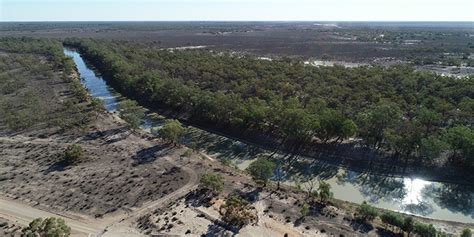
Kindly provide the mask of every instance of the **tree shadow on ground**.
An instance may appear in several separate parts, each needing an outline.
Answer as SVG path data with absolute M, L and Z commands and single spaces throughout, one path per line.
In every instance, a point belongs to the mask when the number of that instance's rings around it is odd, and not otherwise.
M 70 164 L 67 162 L 63 160 L 56 162 L 50 165 L 43 173 L 44 175 L 54 172 L 61 172 L 66 170 L 70 168 Z
M 253 203 L 259 201 L 260 197 L 260 193 L 264 190 L 263 189 L 262 187 L 257 187 L 254 189 L 249 191 L 245 191 L 240 189 L 235 189 L 232 193 L 231 195 L 234 195 L 239 197 L 245 200 L 250 203 Z
M 85 141 L 98 140 L 104 140 L 104 144 L 109 144 L 117 142 L 126 138 L 129 134 L 125 132 L 130 131 L 125 127 L 118 127 L 120 128 L 116 128 L 103 131 L 95 131 L 88 134 L 83 138 Z
M 364 222 L 362 222 L 358 220 L 355 219 L 350 222 L 350 225 L 354 231 L 358 231 L 358 232 L 366 234 L 373 230 L 374 228 L 373 226 Z
M 199 190 L 195 190 L 189 193 L 185 196 L 185 204 L 193 207 L 197 207 L 204 206 L 209 207 L 210 205 L 210 201 L 212 200 L 212 196 L 208 195 L 207 195 L 205 191 L 201 189 L 197 189 Z
M 140 165 L 149 163 L 153 162 L 159 157 L 161 157 L 169 153 L 173 148 L 168 145 L 163 144 L 159 144 L 152 147 L 146 148 L 143 149 L 139 151 L 133 156 L 132 155 L 133 162 L 134 160 L 133 165 Z
M 311 221 L 316 221 L 316 222 L 320 220 L 320 218 L 326 219 L 330 219 L 329 217 L 324 214 L 323 213 L 323 209 L 328 205 L 317 202 L 312 202 L 312 203 L 309 208 L 309 212 L 307 216 L 298 218 L 294 221 L 294 225 L 297 227 L 303 224 L 307 224 L 313 222 Z
M 219 236 L 224 237 L 231 236 L 235 236 L 235 231 L 234 233 L 230 233 L 227 229 L 220 225 L 216 223 L 215 223 L 208 225 L 208 229 L 206 233 L 202 236 L 211 237 Z
M 378 236 L 395 237 L 400 237 L 405 236 L 401 233 L 393 233 L 392 231 L 388 230 L 378 227 L 376 228 L 376 232 Z

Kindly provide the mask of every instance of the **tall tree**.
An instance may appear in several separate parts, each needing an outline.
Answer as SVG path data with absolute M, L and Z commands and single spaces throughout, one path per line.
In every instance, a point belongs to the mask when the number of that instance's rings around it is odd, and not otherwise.
M 328 199 L 332 198 L 333 194 L 331 191 L 331 185 L 328 183 L 324 181 L 320 181 L 318 189 L 320 199 L 322 202 L 326 202 Z
M 145 115 L 145 110 L 143 107 L 139 106 L 137 102 L 133 100 L 126 99 L 126 100 L 121 101 L 118 106 L 119 116 L 125 120 L 130 126 L 133 129 L 138 129 L 141 123 L 143 118 Z
M 455 157 L 459 156 L 470 165 L 474 165 L 474 132 L 471 128 L 464 126 L 457 126 L 452 128 L 448 129 L 445 135 L 445 139 L 450 146 L 453 151 Z
M 178 120 L 171 119 L 167 119 L 162 127 L 157 132 L 159 136 L 165 140 L 166 140 L 175 144 L 178 142 L 180 137 L 185 134 L 185 129 Z
M 270 178 L 273 176 L 274 172 L 276 166 L 275 163 L 264 157 L 259 157 L 259 158 L 250 164 L 247 170 L 253 178 L 256 181 L 261 183 L 265 186 Z

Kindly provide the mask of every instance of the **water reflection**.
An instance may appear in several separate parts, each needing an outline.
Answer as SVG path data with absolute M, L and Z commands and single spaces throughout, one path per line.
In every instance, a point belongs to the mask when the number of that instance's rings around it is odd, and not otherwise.
M 422 192 L 422 190 L 426 187 L 432 183 L 430 182 L 416 178 L 414 179 L 404 178 L 405 192 L 406 190 L 403 200 L 402 199 L 403 204 L 408 205 L 416 205 L 421 203 L 423 199 Z
M 291 164 L 291 176 L 298 176 L 301 188 L 307 186 L 304 181 L 308 181 L 311 177 L 317 180 L 324 180 L 332 185 L 335 198 L 358 203 L 365 200 L 374 205 L 379 207 L 417 215 L 440 219 L 444 219 L 465 222 L 474 222 L 474 191 L 472 187 L 428 181 L 418 178 L 405 178 L 385 176 L 344 170 L 321 162 L 304 160 Z M 288 184 L 295 185 L 294 179 L 289 178 Z
M 247 144 L 196 128 L 191 127 L 183 142 L 187 144 L 192 144 L 196 148 L 205 150 L 208 154 L 219 159 L 230 159 L 241 168 L 245 168 L 257 155 L 265 153 L 273 155 L 284 161 L 281 177 L 289 179 L 293 176 L 302 175 L 307 179 L 312 178 L 319 180 L 323 179 L 330 183 L 336 198 L 357 203 L 367 200 L 374 205 L 383 208 L 425 216 L 438 219 L 474 223 L 474 185 L 459 185 L 426 181 L 421 179 L 399 178 L 344 170 L 330 164 L 312 159 L 306 159 L 292 155 L 278 154 Z M 114 111 L 122 97 L 106 85 L 105 81 L 86 65 L 78 53 L 65 49 L 65 54 L 73 57 L 81 77 L 81 81 L 93 97 L 102 99 L 108 111 Z M 141 127 L 149 131 L 153 128 L 161 126 L 164 118 L 157 118 L 151 114 L 147 115 Z
M 449 184 L 436 182 L 432 182 L 417 178 L 406 178 L 386 177 L 378 175 L 365 174 L 349 171 L 341 171 L 337 178 L 328 180 L 338 191 L 334 196 L 344 199 L 348 194 L 351 195 L 351 188 L 356 187 L 360 195 L 366 200 L 376 206 L 396 210 L 407 213 L 441 219 L 446 219 L 464 222 L 474 222 L 474 192 L 473 187 L 468 187 L 464 185 Z M 352 201 L 350 197 L 348 201 Z
M 436 204 L 443 208 L 455 213 L 462 213 L 463 215 L 470 216 L 474 223 L 474 187 L 465 186 L 454 184 L 441 184 L 437 185 L 428 186 L 424 193 L 428 197 L 432 198 Z

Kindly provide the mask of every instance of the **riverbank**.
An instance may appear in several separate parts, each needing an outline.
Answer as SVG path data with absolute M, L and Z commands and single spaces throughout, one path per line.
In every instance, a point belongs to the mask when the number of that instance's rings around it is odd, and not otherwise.
M 439 212 L 441 216 L 437 216 L 438 219 L 448 215 L 453 220 L 471 221 L 469 214 L 473 207 L 469 206 L 459 209 L 455 203 L 451 203 L 452 199 L 440 199 L 425 195 L 418 189 L 414 193 L 406 187 L 409 181 L 414 178 L 405 175 L 403 179 L 396 178 L 389 170 L 394 169 L 383 163 L 386 173 L 381 176 L 370 174 L 370 170 L 364 169 L 360 172 L 348 170 L 344 179 L 338 174 L 339 166 L 324 162 L 317 162 L 313 158 L 312 162 L 304 161 L 304 157 L 292 156 L 293 161 L 301 159 L 301 162 L 291 164 L 295 167 L 304 167 L 309 174 L 331 182 L 335 189 L 335 198 L 345 198 L 358 197 L 350 201 L 359 203 L 366 199 L 374 205 L 398 211 L 403 211 L 425 216 L 429 216 Z M 235 163 L 246 162 L 260 154 L 275 152 L 266 150 L 254 143 L 244 142 L 226 137 L 218 133 L 212 133 L 196 128 L 191 127 L 188 136 L 183 140 L 187 144 L 191 143 L 198 148 L 202 148 L 206 153 L 219 160 L 229 159 Z M 103 82 L 88 84 L 87 78 L 82 81 L 91 92 L 100 98 L 107 94 L 106 107 L 116 105 L 120 95 L 111 96 L 110 89 L 101 78 L 95 79 Z M 434 188 L 438 189 L 437 196 L 446 192 L 451 193 L 453 197 L 460 196 L 452 191 L 464 190 L 463 196 L 468 197 L 474 193 L 469 186 L 461 186 L 454 188 L 447 183 L 442 183 L 433 185 L 426 185 L 417 188 Z M 160 120 L 144 122 L 149 125 L 160 124 Z M 418 200 L 408 200 L 404 197 L 414 195 Z M 79 53 L 74 53 L 75 60 L 81 60 Z M 369 169 L 376 170 L 376 164 Z M 85 67 L 86 63 L 79 63 Z M 419 203 L 424 203 L 420 207 Z M 445 212 L 446 207 L 449 211 Z
M 6 217 L 7 225 L 0 223 L 0 229 L 4 231 L 18 231 L 36 217 L 60 216 L 73 228 L 73 236 L 144 236 L 152 228 L 160 234 L 178 233 L 183 236 L 189 230 L 194 235 L 211 234 L 223 229 L 214 220 L 221 220 L 218 210 L 230 193 L 235 193 L 249 201 L 259 216 L 258 222 L 241 229 L 241 235 L 264 235 L 270 233 L 321 236 L 330 235 L 361 236 L 372 235 L 379 236 L 386 232 L 376 228 L 362 231 L 354 218 L 354 212 L 333 200 L 326 205 L 314 201 L 306 221 L 301 222 L 301 206 L 308 200 L 305 192 L 292 187 L 285 187 L 278 191 L 272 184 L 265 188 L 256 185 L 247 173 L 205 157 L 199 152 L 189 153 L 188 148 L 172 146 L 141 130 L 131 130 L 125 122 L 112 113 L 93 107 L 89 96 L 78 83 L 77 73 L 68 74 L 47 64 L 39 70 L 53 70 L 43 76 L 29 71 L 37 64 L 31 63 L 18 63 L 18 54 L 0 61 L 6 67 L 13 65 L 13 73 L 25 71 L 25 84 L 18 89 L 20 93 L 10 93 L 1 99 L 7 98 L 9 103 L 26 106 L 35 101 L 41 102 L 37 107 L 47 111 L 49 116 L 58 120 L 39 119 L 38 113 L 23 113 L 21 118 L 32 119 L 35 123 L 23 129 L 12 128 L 0 120 L 0 171 L 0 211 L 0 221 L 4 222 Z M 196 202 L 192 197 L 198 187 L 199 175 L 212 172 L 221 174 L 225 180 L 224 190 L 211 206 Z M 70 164 L 64 163 L 65 151 L 72 145 L 81 147 L 84 153 L 82 158 L 76 163 Z M 25 58 L 34 62 L 46 63 L 45 58 L 29 53 Z M 144 231 L 140 225 L 140 220 L 152 217 L 149 228 Z M 94 74 L 83 73 L 78 67 L 81 77 L 99 80 Z M 206 219 L 201 229 L 195 231 L 195 220 Z M 13 44 L 28 44 L 28 38 L 17 41 L 11 38 Z M 177 209 L 176 203 L 186 200 L 185 209 Z M 163 216 L 161 222 L 153 219 L 156 215 Z M 199 211 L 193 212 L 193 204 L 198 204 Z M 181 218 L 181 211 L 192 214 Z M 19 103 L 29 97 L 28 103 Z M 103 83 L 103 89 L 108 90 L 107 84 Z M 16 65 L 28 65 L 19 69 Z M 35 93 L 23 94 L 27 90 Z M 0 57 L 8 57 L 8 52 Z
M 415 101 L 402 99 L 417 95 L 426 97 L 433 96 L 427 91 L 410 92 L 410 96 L 404 95 L 397 78 L 421 78 L 432 87 L 435 79 L 440 83 L 453 84 L 460 93 L 459 97 L 466 96 L 464 90 L 470 84 L 450 78 L 444 78 L 430 74 L 417 73 L 408 68 L 393 67 L 382 70 L 378 68 L 365 68 L 349 69 L 328 67 L 313 69 L 283 62 L 270 62 L 250 58 L 246 59 L 203 52 L 187 51 L 180 54 L 154 50 L 141 45 L 123 44 L 103 41 L 99 42 L 72 39 L 64 41 L 65 45 L 77 47 L 104 75 L 109 84 L 125 96 L 136 100 L 146 107 L 171 117 L 177 118 L 186 123 L 215 133 L 220 132 L 231 138 L 251 143 L 255 147 L 278 151 L 291 159 L 295 157 L 307 157 L 358 172 L 389 174 L 396 176 L 412 176 L 453 183 L 466 180 L 466 186 L 474 181 L 474 174 L 459 164 L 464 160 L 453 162 L 440 155 L 424 155 L 424 151 L 432 148 L 421 149 L 422 143 L 427 136 L 438 141 L 444 129 L 452 129 L 446 124 L 438 122 L 429 129 L 420 130 L 422 121 L 403 119 L 405 113 L 410 113 L 407 108 L 417 108 Z M 258 83 L 254 77 L 232 75 L 232 69 L 220 62 L 226 60 L 237 65 L 241 70 L 262 74 L 267 70 L 272 76 L 266 76 L 259 81 L 274 77 L 292 79 L 292 70 L 308 74 L 307 79 L 293 78 L 297 82 L 288 84 L 289 88 L 276 88 L 260 85 L 263 92 L 252 95 L 250 100 L 242 91 L 255 91 L 250 85 Z M 226 71 L 216 87 L 211 90 L 212 81 L 208 76 L 195 82 L 177 58 L 188 64 L 194 69 L 189 72 L 199 73 L 202 65 L 194 62 L 212 62 L 213 70 L 222 70 Z M 312 112 L 303 105 L 297 97 L 317 98 L 323 104 L 330 100 L 346 106 L 324 106 L 320 112 Z M 377 123 L 365 121 L 375 119 L 374 115 L 364 119 L 354 119 L 364 114 L 378 114 L 378 110 L 398 111 L 406 108 L 392 119 L 386 118 L 380 120 L 394 120 L 389 123 Z M 389 141 L 388 134 L 379 134 L 374 130 L 392 129 L 400 139 L 408 139 L 408 127 L 417 134 L 410 145 Z M 305 83 L 316 88 L 339 84 L 337 91 L 344 91 L 343 95 L 321 91 L 315 96 L 313 90 L 304 90 Z M 142 69 L 144 62 L 124 58 L 134 58 L 138 53 L 145 58 L 151 49 L 150 62 L 156 64 L 156 68 Z M 296 105 L 278 97 L 279 92 L 293 95 L 301 90 L 302 95 L 292 98 Z M 448 120 L 447 113 L 428 109 L 427 113 L 441 116 L 438 120 Z M 343 121 L 351 125 L 351 134 L 340 134 Z M 170 57 L 173 69 L 159 68 L 165 63 L 160 59 Z M 262 93 L 274 94 L 277 99 L 270 101 L 260 98 Z M 319 121 L 326 126 L 317 126 L 303 121 Z M 263 62 L 258 69 L 245 64 Z M 283 68 L 285 73 L 275 72 L 271 73 L 276 66 Z M 245 89 L 234 86 L 234 82 L 245 83 Z M 391 102 L 382 106 L 380 96 Z M 366 147 L 367 143 L 378 145 L 378 149 Z M 181 72 L 174 81 L 173 70 Z M 459 117 L 461 127 L 467 120 Z M 395 97 L 390 95 L 389 91 L 398 91 Z M 164 73 L 163 77 L 154 77 L 147 74 L 158 75 Z M 367 90 L 374 90 L 374 95 L 367 94 Z M 145 73 L 142 77 L 135 75 L 141 71 Z M 458 107 L 456 100 L 450 108 Z M 134 48 L 137 53 L 130 53 L 130 48 Z M 193 56 L 202 60 L 190 60 Z M 443 151 L 449 152 L 453 148 L 447 148 Z M 350 91 L 360 96 L 351 96 Z M 356 138 L 352 138 L 356 133 L 361 135 Z M 121 48 L 116 52 L 110 48 Z M 413 83 L 423 83 L 414 79 Z M 233 93 L 220 93 L 226 90 Z M 400 108 L 394 105 L 401 102 Z M 263 84 L 271 84 L 270 80 Z M 339 78 L 329 80 L 324 78 Z M 342 74 L 340 77 L 332 76 Z M 196 86 L 191 88 L 188 84 Z M 255 111 L 260 111 L 258 116 Z M 272 104 L 284 104 L 279 106 Z M 340 111 L 351 111 L 346 113 Z

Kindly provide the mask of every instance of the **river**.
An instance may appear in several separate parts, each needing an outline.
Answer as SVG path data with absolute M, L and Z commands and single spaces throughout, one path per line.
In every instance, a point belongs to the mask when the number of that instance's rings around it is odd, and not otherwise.
M 314 180 L 324 180 L 330 184 L 335 198 L 356 203 L 360 203 L 365 200 L 374 206 L 435 219 L 470 223 L 474 223 L 474 185 L 471 186 L 429 181 L 418 178 L 406 177 L 394 177 L 369 174 L 346 170 L 319 162 L 311 162 L 304 166 Z M 248 144 L 190 126 L 187 134 L 181 142 L 188 145 L 191 141 L 198 148 L 203 149 L 206 153 L 215 158 L 228 161 L 242 169 L 248 166 L 256 155 L 269 152 Z M 64 52 L 67 56 L 72 57 L 77 67 L 83 85 L 93 97 L 101 99 L 104 103 L 106 109 L 111 112 L 115 112 L 117 105 L 123 97 L 107 85 L 106 81 L 89 65 L 84 61 L 78 52 L 65 48 Z M 142 123 L 141 128 L 149 131 L 153 128 L 161 126 L 163 119 L 148 111 L 146 116 Z M 305 188 L 309 182 L 288 178 L 285 183 Z

